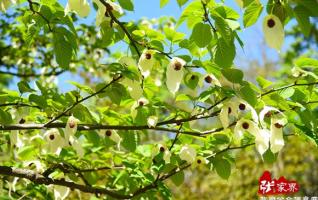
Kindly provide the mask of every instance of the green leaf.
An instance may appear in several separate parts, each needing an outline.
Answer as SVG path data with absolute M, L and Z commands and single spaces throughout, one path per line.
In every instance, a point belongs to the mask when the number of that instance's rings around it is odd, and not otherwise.
M 12 118 L 11 114 L 1 109 L 0 110 L 0 124 L 4 125 L 8 125 L 9 124 L 12 122 Z
M 75 42 L 65 35 L 65 29 L 67 33 L 68 31 L 64 28 L 60 27 L 60 28 L 53 32 L 53 39 L 54 51 L 55 57 L 57 62 L 61 68 L 68 68 L 74 51 L 73 48 L 72 44 L 75 45 L 76 45 L 76 40 Z
M 69 83 L 77 87 L 79 90 L 84 91 L 90 94 L 94 93 L 94 91 L 89 87 L 85 85 L 83 85 L 77 82 L 73 81 L 66 81 Z
M 31 94 L 29 97 L 29 101 L 32 102 L 33 102 L 42 108 L 44 108 L 48 105 L 47 104 L 46 100 L 44 96 L 34 95 L 36 94 Z
M 36 91 L 32 89 L 26 81 L 20 81 L 18 84 L 18 88 L 20 92 L 21 93 L 32 92 Z
M 23 160 L 29 160 L 36 156 L 38 150 L 34 147 L 36 146 L 31 145 L 33 146 L 26 146 L 19 148 L 18 152 L 17 153 L 19 158 Z
M 118 83 L 114 83 L 109 87 L 107 88 L 105 93 L 109 96 L 112 102 L 118 105 L 120 105 L 120 103 L 123 97 L 127 96 L 126 88 L 122 85 Z
M 250 86 L 249 84 L 246 84 L 240 89 L 240 93 L 243 99 L 247 101 L 251 106 L 255 106 L 257 103 L 257 96 L 255 92 Z
M 228 160 L 221 158 L 217 158 L 212 161 L 213 163 L 213 165 L 218 175 L 222 178 L 227 180 L 229 177 L 231 173 L 231 165 Z
M 269 148 L 262 156 L 263 156 L 264 162 L 268 164 L 272 164 L 276 161 L 277 157 L 278 156 L 274 154 L 274 152 L 273 154 Z
M 236 69 L 232 68 L 227 68 L 229 69 L 224 69 L 223 68 L 222 73 L 225 77 L 225 78 L 233 83 L 241 83 L 243 79 L 244 74 L 243 73 L 241 70 Z
M 225 19 L 224 19 L 218 15 L 214 14 L 212 14 L 212 18 L 215 20 L 215 24 L 216 28 L 224 40 L 227 45 L 231 45 L 233 43 L 233 39 L 234 37 L 232 31 L 232 30 Z
M 267 80 L 260 76 L 259 75 L 256 79 L 256 80 L 261 88 L 264 89 L 272 85 L 272 82 Z
M 292 96 L 293 96 L 293 95 L 295 91 L 295 89 L 291 87 L 283 90 L 279 93 L 282 98 L 287 99 Z
M 223 38 L 220 38 L 217 43 L 217 45 L 215 55 L 215 63 L 220 66 L 218 67 L 226 68 L 231 67 L 234 59 L 235 57 L 236 52 L 234 43 L 232 42 L 228 44 Z
M 211 42 L 212 38 L 211 27 L 207 24 L 199 23 L 195 25 L 193 29 L 192 34 L 190 38 L 195 42 L 198 47 L 202 48 L 206 46 Z
M 186 4 L 188 0 L 177 0 L 177 2 L 179 6 L 180 7 L 181 7 L 185 4 Z
M 136 150 L 137 146 L 138 136 L 136 132 L 134 131 L 124 131 L 126 132 L 122 132 L 121 136 L 123 137 L 123 142 L 121 143 L 123 147 L 127 150 L 131 152 L 134 152 Z
M 121 7 L 125 9 L 125 10 L 132 11 L 134 10 L 134 6 L 132 0 L 118 0 L 119 3 Z
M 304 68 L 305 67 L 318 67 L 318 60 L 310 58 L 305 57 L 301 57 L 299 58 L 296 60 L 295 60 L 294 64 L 295 62 L 296 67 Z
M 171 177 L 172 182 L 177 186 L 180 186 L 184 181 L 184 172 L 182 171 L 180 171 L 178 172 L 172 176 Z
M 245 27 L 248 27 L 252 25 L 257 22 L 258 19 L 263 9 L 263 8 L 262 4 L 257 1 L 255 1 L 252 3 L 248 5 L 244 13 L 243 19 L 243 23 Z
M 160 0 L 160 8 L 162 8 L 168 4 L 169 2 L 169 0 Z
M 309 16 L 309 12 L 305 7 L 301 6 L 298 6 L 294 8 L 294 11 L 295 17 L 302 31 L 302 32 L 305 36 L 309 36 L 311 30 L 311 26 Z

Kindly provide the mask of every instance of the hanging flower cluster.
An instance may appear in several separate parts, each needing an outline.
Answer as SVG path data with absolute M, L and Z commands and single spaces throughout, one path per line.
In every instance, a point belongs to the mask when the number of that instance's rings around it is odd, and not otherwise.
M 155 64 L 156 60 L 155 60 L 154 56 L 156 52 L 157 51 L 145 49 L 140 57 L 138 64 L 138 67 L 141 72 L 142 76 L 145 78 L 147 78 L 150 74 L 152 69 Z
M 77 13 L 80 17 L 87 17 L 89 15 L 90 11 L 90 6 L 87 0 L 69 0 L 66 5 L 65 10 L 65 12 L 66 16 L 69 12 L 73 11 Z
M 283 132 L 283 128 L 287 123 L 286 116 L 276 108 L 265 106 L 258 116 L 257 113 L 252 106 L 251 106 L 246 102 L 237 98 L 233 98 L 233 99 L 224 104 L 220 114 L 220 120 L 224 128 L 227 128 L 232 121 L 234 124 L 236 119 L 237 121 L 234 130 L 234 141 L 240 141 L 243 137 L 245 132 L 252 134 L 255 138 L 255 145 L 259 153 L 262 155 L 269 149 L 274 153 L 276 153 L 280 151 L 284 145 Z
M 93 0 L 93 1 L 97 6 L 98 8 L 96 16 L 96 26 L 100 26 L 101 23 L 108 20 L 109 21 L 110 21 L 110 17 L 105 16 L 106 11 L 106 7 L 98 0 Z M 122 9 L 119 5 L 115 3 L 110 0 L 106 0 L 106 3 L 110 6 L 112 10 L 111 11 L 116 17 L 121 16 L 123 14 L 123 10 Z

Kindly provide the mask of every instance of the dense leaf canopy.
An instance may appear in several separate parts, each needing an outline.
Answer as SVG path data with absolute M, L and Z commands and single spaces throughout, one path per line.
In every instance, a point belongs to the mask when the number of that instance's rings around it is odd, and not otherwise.
M 246 79 L 241 68 L 233 64 L 238 48 L 244 49 L 245 41 L 241 39 L 242 30 L 252 27 L 258 20 L 262 21 L 264 37 L 268 48 L 281 52 L 288 23 L 296 24 L 292 35 L 314 40 L 317 30 L 318 3 L 314 0 L 299 1 L 271 0 L 263 4 L 258 0 L 236 0 L 243 12 L 243 16 L 222 1 L 206 0 L 176 0 L 183 13 L 177 18 L 163 16 L 157 19 L 148 20 L 126 21 L 134 7 L 133 0 L 69 0 L 65 6 L 58 0 L 1 0 L 0 35 L 0 175 L 4 177 L 1 183 L 0 197 L 6 199 L 14 198 L 47 199 L 84 198 L 99 199 L 172 199 L 171 189 L 165 182 L 170 179 L 177 187 L 184 182 L 184 171 L 205 168 L 225 179 L 229 178 L 235 165 L 235 151 L 243 148 L 256 149 L 256 154 L 265 162 L 272 162 L 284 147 L 287 137 L 298 137 L 318 145 L 318 61 L 314 56 L 300 55 L 303 50 L 287 52 L 280 77 L 274 79 L 258 76 L 251 82 Z M 160 8 L 169 4 L 169 0 L 160 0 Z M 186 26 L 188 31 L 179 31 L 181 26 Z M 93 24 L 87 23 L 86 19 L 95 19 Z

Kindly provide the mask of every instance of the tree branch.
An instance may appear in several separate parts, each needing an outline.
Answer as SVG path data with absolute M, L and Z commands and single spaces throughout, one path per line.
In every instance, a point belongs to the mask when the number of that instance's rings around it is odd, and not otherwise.
M 33 6 L 33 4 L 37 4 L 37 3 L 30 1 L 32 0 L 27 0 L 29 4 L 29 7 L 32 12 L 37 14 L 45 21 L 46 21 L 47 24 L 50 31 L 51 32 L 53 32 L 53 30 L 51 26 L 50 25 L 50 21 L 40 12 L 35 10 Z
M 112 84 L 122 78 L 122 75 L 117 76 L 119 77 L 113 78 L 113 80 L 112 81 L 100 89 L 96 92 L 83 98 L 83 99 L 77 101 L 70 106 L 58 115 L 48 122 L 43 125 L 45 127 L 47 127 L 54 122 L 60 118 L 72 109 L 77 105 L 85 101 L 90 98 L 95 96 L 101 93 Z
M 299 83 L 295 82 L 295 83 L 289 85 L 274 89 L 272 89 L 264 93 L 263 93 L 258 97 L 262 97 L 266 95 L 270 94 L 274 92 L 280 91 L 291 87 L 302 86 L 309 86 L 318 84 L 318 82 L 304 83 Z
M 65 72 L 67 70 L 63 70 L 57 71 L 57 72 L 53 70 L 53 71 L 46 73 L 43 74 L 39 73 L 40 74 L 32 73 L 27 74 L 21 73 L 19 73 L 7 71 L 0 71 L 0 74 L 10 75 L 13 76 L 25 78 L 32 77 L 49 76 L 57 76 Z

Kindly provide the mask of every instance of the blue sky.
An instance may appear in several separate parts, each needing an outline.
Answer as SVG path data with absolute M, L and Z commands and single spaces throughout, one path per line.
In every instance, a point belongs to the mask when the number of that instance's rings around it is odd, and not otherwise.
M 264 46 L 264 43 L 262 29 L 262 18 L 266 15 L 265 8 L 262 14 L 257 23 L 250 27 L 239 32 L 239 35 L 245 43 L 245 47 L 243 51 L 239 45 L 237 45 L 237 56 L 235 61 L 235 65 L 239 68 L 242 68 L 242 62 L 248 60 L 254 59 L 260 61 L 262 64 L 262 54 L 260 46 L 264 47 L 267 55 L 273 60 L 279 59 L 279 54 L 274 50 L 268 47 Z M 161 16 L 172 16 L 177 19 L 181 16 L 182 10 L 186 5 L 181 8 L 177 4 L 176 0 L 171 0 L 164 8 L 160 8 L 159 3 L 160 5 L 160 0 L 134 0 L 135 10 L 134 12 L 127 12 L 125 16 L 120 19 L 122 21 L 127 21 L 134 20 L 136 21 L 141 18 L 145 17 L 149 19 L 153 18 L 157 18 Z M 59 83 L 60 89 L 64 92 L 75 88 L 65 81 L 72 80 L 82 82 L 80 77 L 73 75 L 69 73 L 65 73 L 59 76 Z M 238 6 L 234 0 L 226 0 L 225 3 L 228 6 L 233 8 L 243 17 L 243 12 Z M 95 23 L 95 12 L 91 9 L 93 11 L 88 18 L 82 20 L 81 22 L 88 23 Z M 191 34 L 191 30 L 187 30 L 186 26 L 184 24 L 178 28 L 178 31 L 187 33 L 188 35 Z M 283 48 L 283 52 L 287 48 L 289 41 L 285 41 L 285 44 Z M 64 5 L 66 4 L 66 0 L 59 1 Z M 12 84 L 12 88 L 16 88 L 16 84 Z M 242 26 L 242 19 L 239 20 Z M 263 5 L 265 5 L 265 1 L 262 1 Z M 13 81 L 16 83 L 17 80 Z

